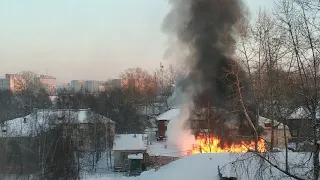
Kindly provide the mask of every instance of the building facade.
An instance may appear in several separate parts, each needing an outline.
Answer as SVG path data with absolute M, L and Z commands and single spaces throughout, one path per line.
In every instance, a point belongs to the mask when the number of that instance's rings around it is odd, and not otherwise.
M 59 83 L 59 85 L 58 83 L 56 87 L 57 91 L 70 90 L 71 89 L 70 86 L 71 86 L 70 83 Z
M 157 122 L 157 125 L 158 129 L 156 135 L 157 133 L 157 140 L 159 141 L 166 140 L 167 136 L 167 127 L 169 122 L 175 118 L 177 118 L 180 114 L 180 109 L 171 109 L 161 114 L 155 118 Z
M 25 89 L 26 83 L 23 77 L 17 74 L 6 74 L 4 78 L 0 78 L 0 90 L 9 90 L 13 93 L 20 92 L 24 90 Z
M 91 80 L 87 80 L 89 81 L 85 81 L 84 86 L 84 91 L 91 93 L 94 93 L 99 92 L 100 85 L 99 81 Z
M 40 81 L 45 87 L 47 91 L 50 95 L 56 94 L 57 85 L 56 78 L 51 76 L 44 75 L 40 75 Z
M 72 90 L 77 92 L 81 91 L 84 87 L 84 81 L 82 80 L 72 80 L 70 86 Z
M 40 144 L 55 145 L 62 138 L 64 142 L 69 141 L 68 145 L 74 152 L 85 153 L 92 153 L 96 158 L 101 157 L 101 153 L 107 149 L 111 149 L 115 130 L 115 122 L 108 118 L 95 113 L 87 109 L 39 109 L 27 116 L 6 121 L 0 127 L 0 174 L 19 174 L 33 174 L 39 171 L 39 167 L 42 165 L 38 161 L 41 154 L 29 152 L 38 152 L 39 149 L 44 147 L 38 145 Z M 55 139 L 53 137 L 56 135 L 61 138 Z
M 119 134 L 115 136 L 113 149 L 114 159 L 114 166 L 115 170 L 122 171 L 124 172 L 129 170 L 130 164 L 130 155 L 137 154 L 145 154 L 147 149 L 147 144 L 148 139 L 146 134 Z
M 115 89 L 123 87 L 124 83 L 125 85 L 124 80 L 120 79 L 110 79 L 112 80 L 108 80 L 105 84 L 106 88 L 109 89 Z
M 3 90 L 1 91 L 6 90 L 10 90 L 10 79 L 5 78 L 1 78 L 0 81 L 0 90 Z
M 74 92 L 79 92 L 79 91 L 91 93 L 96 93 L 100 91 L 100 81 L 92 80 L 72 80 L 70 86 L 71 90 L 76 91 Z

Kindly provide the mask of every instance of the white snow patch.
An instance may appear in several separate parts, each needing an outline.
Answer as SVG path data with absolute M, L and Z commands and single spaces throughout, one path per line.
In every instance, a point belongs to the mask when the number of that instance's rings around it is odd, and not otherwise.
M 148 146 L 147 153 L 151 156 L 157 156 L 174 157 L 181 157 L 181 153 L 178 146 L 173 144 L 173 145 L 166 142 L 152 142 L 152 144 Z
M 259 116 L 259 124 L 261 127 L 266 128 L 265 125 L 265 123 L 270 123 L 273 121 L 269 119 L 261 116 Z M 277 122 L 279 121 L 274 120 L 274 124 L 277 125 L 278 125 L 278 129 L 284 129 L 284 127 L 283 123 Z M 288 125 L 287 127 L 286 125 L 286 129 L 289 129 Z
M 310 115 L 310 113 L 308 109 L 303 107 L 300 107 L 298 108 L 291 114 L 290 115 L 288 118 L 289 119 L 299 119 L 308 118 Z
M 170 179 L 197 180 L 195 179 L 207 180 L 218 179 L 218 166 L 220 167 L 222 175 L 229 177 L 233 176 L 239 179 L 280 179 L 278 178 L 287 179 L 291 179 L 275 168 L 271 167 L 268 163 L 264 164 L 261 164 L 260 158 L 254 157 L 254 155 L 250 153 L 245 154 L 237 153 L 208 153 L 206 154 L 198 154 L 185 157 L 166 165 L 157 170 L 152 170 L 142 173 L 138 180 L 161 180 L 165 179 L 172 180 Z M 305 163 L 309 157 L 307 154 L 289 153 L 289 162 L 291 167 L 290 172 L 300 177 L 308 177 L 304 174 L 310 169 L 310 163 Z M 267 157 L 267 158 L 280 167 L 284 169 L 284 164 L 279 162 L 284 162 L 284 153 L 274 153 Z M 262 167 L 262 173 L 261 174 L 257 171 L 259 167 Z
M 143 159 L 143 154 L 141 153 L 137 153 L 139 154 L 130 154 L 128 155 L 128 159 Z
M 122 175 L 124 174 L 120 173 L 113 173 L 111 174 L 99 174 L 91 175 L 89 176 L 84 178 L 84 180 L 138 180 L 138 178 L 136 177 L 127 177 Z
M 119 134 L 115 136 L 114 145 L 113 150 L 145 150 L 147 149 L 147 145 L 144 140 L 145 138 L 146 140 L 147 136 L 146 134 Z
M 242 180 L 256 179 L 263 180 L 283 179 L 287 180 L 292 179 L 269 164 L 260 160 L 262 159 L 251 153 L 208 153 L 204 154 L 198 154 L 185 157 L 163 166 L 156 170 L 154 169 L 144 172 L 139 177 L 128 177 L 118 176 L 117 178 L 115 173 L 114 178 L 110 175 L 101 177 L 95 176 L 95 178 L 88 178 L 85 180 L 112 180 L 116 179 L 131 180 L 179 180 L 177 179 L 186 180 L 194 180 L 198 179 L 205 180 L 209 180 L 218 179 L 218 165 L 221 170 L 222 175 L 226 177 L 232 176 Z M 289 160 L 290 172 L 298 177 L 305 179 L 311 179 L 311 172 L 307 172 L 311 169 L 312 161 L 309 153 L 299 153 L 289 152 Z M 260 154 L 282 169 L 285 169 L 285 153 L 279 152 L 281 153 L 276 153 Z
M 49 96 L 49 99 L 53 102 L 55 102 L 58 98 L 58 96 Z
M 172 120 L 172 119 L 177 117 L 180 113 L 180 109 L 171 109 L 167 111 L 160 115 L 155 118 L 158 120 L 170 120 L 168 121 Z

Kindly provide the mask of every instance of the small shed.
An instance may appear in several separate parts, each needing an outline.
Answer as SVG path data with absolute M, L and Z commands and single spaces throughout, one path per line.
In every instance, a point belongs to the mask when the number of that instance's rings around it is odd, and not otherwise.
M 279 148 L 284 148 L 286 147 L 285 142 L 289 142 L 288 141 L 291 137 L 290 131 L 288 126 L 275 120 L 274 121 L 274 145 Z M 261 137 L 265 140 L 270 143 L 271 142 L 272 126 L 272 122 L 270 119 L 260 116 L 259 117 L 259 127 L 260 125 L 263 129 L 263 133 L 262 131 Z
M 135 163 L 138 163 L 138 161 L 130 161 L 129 156 L 131 159 L 134 158 L 141 157 L 140 154 L 145 154 L 147 149 L 147 143 L 148 139 L 146 134 L 119 134 L 115 136 L 114 147 L 113 146 L 114 155 L 114 169 L 120 171 L 124 172 L 129 171 L 130 167 L 132 167 L 132 162 L 133 164 L 134 162 L 133 167 L 136 167 Z M 145 159 L 144 156 L 143 156 L 142 160 L 144 163 Z
M 162 140 L 166 139 L 166 136 L 167 126 L 170 120 L 171 120 L 177 117 L 180 113 L 180 109 L 171 109 L 156 117 L 157 122 L 158 120 L 158 125 L 157 138 L 158 140 Z
M 129 176 L 136 176 L 140 175 L 143 170 L 144 172 L 146 168 L 146 164 L 144 160 L 145 158 L 144 159 L 144 154 L 140 153 L 136 153 L 138 154 L 130 154 L 128 155 L 129 163 Z

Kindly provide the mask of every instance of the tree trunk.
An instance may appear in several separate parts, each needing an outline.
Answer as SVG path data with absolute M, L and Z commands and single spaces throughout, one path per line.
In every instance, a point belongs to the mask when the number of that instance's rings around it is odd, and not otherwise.
M 285 171 L 288 172 L 289 172 L 288 156 L 288 145 L 287 138 L 286 129 L 287 119 L 285 119 L 286 123 L 283 122 L 283 127 L 284 125 L 283 129 L 284 127 L 284 131 L 283 134 L 284 132 L 285 146 Z
M 313 153 L 313 178 L 314 180 L 318 180 L 319 178 L 319 147 L 317 135 L 317 130 L 316 113 L 316 109 L 314 106 L 312 109 L 313 131 L 313 143 L 314 148 Z

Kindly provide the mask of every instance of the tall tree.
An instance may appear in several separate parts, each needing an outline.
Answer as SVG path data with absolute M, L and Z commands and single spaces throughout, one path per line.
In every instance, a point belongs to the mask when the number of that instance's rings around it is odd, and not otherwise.
M 319 87 L 318 83 L 319 77 L 318 73 L 319 71 L 319 51 L 320 53 L 319 39 L 320 25 L 319 27 L 320 20 L 318 15 L 320 11 L 319 7 L 320 3 L 319 1 L 313 0 L 304 1 L 300 0 L 291 1 L 287 0 L 279 0 L 277 4 L 277 17 L 280 22 L 284 32 L 286 32 L 288 41 L 288 45 L 291 49 L 292 54 L 294 58 L 299 80 L 299 85 L 300 89 L 299 93 L 304 97 L 303 104 L 309 109 L 312 121 L 313 135 L 313 179 L 319 179 L 319 154 L 320 148 L 318 142 L 319 138 L 317 133 L 318 129 L 317 111 L 319 104 Z

